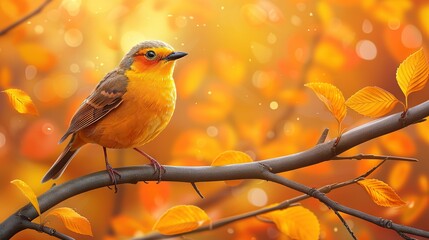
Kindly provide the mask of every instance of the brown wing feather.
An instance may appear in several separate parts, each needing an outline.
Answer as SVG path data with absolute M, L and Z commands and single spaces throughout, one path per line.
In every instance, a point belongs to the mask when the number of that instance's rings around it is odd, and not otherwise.
M 63 142 L 68 136 L 94 123 L 102 118 L 114 109 L 120 105 L 122 101 L 122 97 L 126 91 L 128 80 L 124 74 L 124 70 L 116 69 L 106 75 L 104 79 L 99 83 L 91 94 L 86 98 L 72 118 L 69 128 L 59 142 Z

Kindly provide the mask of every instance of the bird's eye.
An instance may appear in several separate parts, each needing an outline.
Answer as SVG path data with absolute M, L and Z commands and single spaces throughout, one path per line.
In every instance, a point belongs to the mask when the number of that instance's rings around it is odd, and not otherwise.
M 144 56 L 149 60 L 152 60 L 156 58 L 156 53 L 154 51 L 150 50 L 146 52 Z

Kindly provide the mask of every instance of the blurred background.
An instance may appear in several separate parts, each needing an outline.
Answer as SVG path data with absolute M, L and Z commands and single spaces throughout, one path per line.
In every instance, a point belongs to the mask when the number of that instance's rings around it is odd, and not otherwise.
M 421 47 L 427 48 L 429 33 L 429 3 L 425 1 L 397 0 L 392 1 L 292 0 L 213 1 L 205 0 L 184 1 L 164 0 L 113 0 L 107 1 L 53 0 L 37 15 L 0 37 L 0 89 L 20 88 L 30 95 L 39 111 L 39 116 L 21 115 L 10 106 L 6 94 L 0 94 L 0 194 L 0 222 L 28 202 L 9 181 L 16 179 L 25 180 L 39 195 L 48 189 L 52 183 L 40 184 L 41 178 L 67 144 L 56 145 L 76 109 L 104 75 L 116 66 L 123 56 L 133 45 L 144 40 L 157 39 L 170 43 L 176 50 L 188 52 L 189 56 L 177 62 L 175 74 L 178 96 L 176 112 L 169 126 L 152 142 L 141 148 L 165 165 L 209 165 L 217 155 L 226 150 L 240 150 L 259 160 L 295 153 L 313 147 L 325 127 L 330 129 L 329 140 L 336 137 L 336 121 L 311 91 L 303 86 L 307 82 L 329 82 L 340 88 L 346 99 L 364 86 L 379 86 L 393 93 L 402 101 L 403 96 L 395 80 L 396 69 L 405 58 Z M 73 208 L 91 221 L 94 238 L 77 235 L 67 230 L 55 219 L 47 219 L 49 225 L 78 239 L 123 239 L 148 233 L 156 220 L 166 209 L 178 204 L 192 204 L 202 207 L 213 220 L 251 211 L 301 194 L 269 182 L 248 180 L 233 188 L 221 182 L 197 184 L 206 199 L 200 199 L 190 184 L 169 182 L 129 185 L 120 185 L 118 195 L 107 188 L 92 191 L 72 198 L 58 205 Z M 355 185 L 336 190 L 327 196 L 343 204 L 398 223 L 428 230 L 429 162 L 427 150 L 429 123 L 425 122 L 365 143 L 342 155 L 352 155 L 360 153 L 404 156 L 419 158 L 419 163 L 389 162 L 371 176 L 389 183 L 407 203 L 406 207 L 386 208 L 375 205 L 361 188 Z M 379 161 L 331 161 L 281 175 L 312 187 L 353 179 L 367 171 Z M 273 225 L 252 218 L 208 232 L 190 235 L 190 239 L 286 239 Z M 105 170 L 101 146 L 87 145 L 79 152 L 57 184 L 97 171 Z M 306 200 L 301 203 L 316 214 L 321 224 L 321 239 L 350 239 L 341 221 L 327 207 L 315 200 Z M 0 29 L 6 27 L 40 6 L 45 1 L 17 0 L 1 0 L 0 5 Z M 359 239 L 401 239 L 397 234 L 344 214 L 345 219 Z M 147 160 L 133 150 L 109 150 L 110 162 L 115 167 L 146 164 Z M 348 130 L 372 120 L 349 110 L 343 125 Z M 26 229 L 13 239 L 53 239 L 49 236 Z M 415 105 L 428 99 L 428 87 L 410 96 L 410 104 Z M 393 111 L 401 112 L 399 104 Z

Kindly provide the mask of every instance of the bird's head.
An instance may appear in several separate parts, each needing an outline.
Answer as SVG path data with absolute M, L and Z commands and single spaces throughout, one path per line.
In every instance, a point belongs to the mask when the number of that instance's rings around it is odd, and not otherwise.
M 137 72 L 144 73 L 148 73 L 150 72 L 164 75 L 171 75 L 174 69 L 175 61 L 176 60 L 183 57 L 187 55 L 187 53 L 181 52 L 177 52 L 169 45 L 161 41 L 152 40 L 142 42 L 133 47 L 126 55 L 121 62 L 120 65 L 121 68 L 133 70 Z

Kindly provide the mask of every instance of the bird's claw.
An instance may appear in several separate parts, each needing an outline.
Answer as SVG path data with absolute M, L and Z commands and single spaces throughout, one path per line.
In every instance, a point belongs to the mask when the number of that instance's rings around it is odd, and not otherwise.
M 154 169 L 154 173 L 152 174 L 156 174 L 158 171 L 158 177 L 157 184 L 159 184 L 161 182 L 162 174 L 166 172 L 166 170 L 159 162 L 152 158 L 151 160 L 150 158 L 151 163 L 150 164 L 152 165 Z
M 117 182 L 116 175 L 120 180 L 121 178 L 121 176 L 118 171 L 115 170 L 110 164 L 106 164 L 106 170 L 108 173 L 112 183 L 114 186 L 114 191 L 116 194 L 118 190 L 117 186 Z M 109 189 L 113 189 L 109 186 L 108 187 Z

